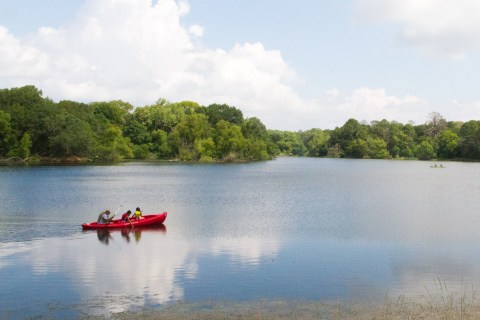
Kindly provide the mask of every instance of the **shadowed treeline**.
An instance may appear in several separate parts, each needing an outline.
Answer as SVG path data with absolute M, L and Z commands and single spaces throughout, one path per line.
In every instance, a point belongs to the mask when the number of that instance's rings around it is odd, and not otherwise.
M 281 155 L 389 159 L 460 159 L 475 160 L 480 159 L 480 121 L 472 120 L 464 123 L 445 120 L 440 114 L 433 112 L 426 123 L 418 125 L 384 120 L 368 123 L 350 119 L 342 126 L 331 130 L 313 129 L 295 132 L 267 129 L 260 119 L 253 117 L 245 119 L 241 110 L 225 104 L 212 104 L 206 107 L 190 101 L 172 103 L 160 98 L 155 104 L 135 108 L 129 103 L 117 100 L 104 102 L 81 103 L 73 101 L 54 102 L 48 98 L 44 98 L 41 91 L 32 85 L 18 88 L 0 89 L 0 157 L 4 159 L 51 159 L 55 158 L 71 160 L 116 161 L 124 159 L 175 159 L 185 161 L 243 161 L 266 160 Z

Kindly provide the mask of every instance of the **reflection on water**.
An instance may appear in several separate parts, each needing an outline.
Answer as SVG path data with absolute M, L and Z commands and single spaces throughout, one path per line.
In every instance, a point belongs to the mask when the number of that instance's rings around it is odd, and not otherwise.
M 96 232 L 99 242 L 105 245 L 109 245 L 112 238 L 113 240 L 112 234 L 120 233 L 120 235 L 124 238 L 127 243 L 130 243 L 131 239 L 138 243 L 141 240 L 142 232 L 155 231 L 166 233 L 166 226 L 163 224 L 153 226 L 149 226 L 132 228 L 110 229 L 84 230 L 83 232 Z
M 269 299 L 336 301 L 382 301 L 387 292 L 394 297 L 402 294 L 420 296 L 439 279 L 447 283 L 451 292 L 461 292 L 463 287 L 480 288 L 479 216 L 475 214 L 480 206 L 480 164 L 452 163 L 442 170 L 432 170 L 429 163 L 406 161 L 365 161 L 285 158 L 272 161 L 247 164 L 171 164 L 132 163 L 113 166 L 49 167 L 0 169 L 0 273 L 7 275 L 0 284 L 0 318 L 47 316 L 61 318 L 78 316 L 87 310 L 92 314 L 103 314 L 141 308 L 158 308 L 171 302 L 217 300 L 239 301 Z M 80 231 L 81 223 L 92 220 L 99 208 L 115 207 L 120 204 L 131 209 L 139 204 L 148 213 L 169 211 L 165 225 L 158 227 L 100 231 Z

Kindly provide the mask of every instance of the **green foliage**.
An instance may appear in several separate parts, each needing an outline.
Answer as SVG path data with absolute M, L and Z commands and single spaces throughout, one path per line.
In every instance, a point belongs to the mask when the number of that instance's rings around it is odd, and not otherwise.
M 134 159 L 149 159 L 150 157 L 149 146 L 145 144 L 140 144 L 142 145 L 133 145 L 132 150 Z
M 22 137 L 19 143 L 18 149 L 17 150 L 16 155 L 22 159 L 26 159 L 29 158 L 30 154 L 30 150 L 32 146 L 32 142 L 30 136 L 27 131 L 25 132 Z
M 95 145 L 95 138 L 94 133 L 90 126 L 87 122 L 83 121 L 68 113 L 63 112 L 50 119 L 47 124 L 49 140 L 50 154 L 55 157 L 67 157 L 72 156 L 87 157 L 91 155 L 91 152 Z
M 219 160 L 227 161 L 231 161 L 241 159 L 246 143 L 245 139 L 242 134 L 241 127 L 237 125 L 231 123 L 224 120 L 220 120 L 216 125 L 214 136 L 214 139 L 216 147 L 216 155 Z
M 307 131 L 301 133 L 303 143 L 308 151 L 308 156 L 312 156 L 316 157 L 321 156 L 326 156 L 328 152 L 329 141 L 331 136 L 326 132 L 320 129 L 311 129 Z
M 266 160 L 278 155 L 324 157 L 343 157 L 379 159 L 388 158 L 405 158 L 434 159 L 437 155 L 443 159 L 459 158 L 480 160 L 480 121 L 472 120 L 465 123 L 452 121 L 448 122 L 438 112 L 429 113 L 427 122 L 415 126 L 386 120 L 373 121 L 369 124 L 353 119 L 347 120 L 344 125 L 333 130 L 312 129 L 298 132 L 268 130 L 261 120 L 255 117 L 244 119 L 241 110 L 225 104 L 211 104 L 207 108 L 192 101 L 170 102 L 162 98 L 152 105 L 134 108 L 131 104 L 118 100 L 106 102 L 81 103 L 66 100 L 56 103 L 42 96 L 42 92 L 32 85 L 19 88 L 0 89 L 0 157 L 12 156 L 29 157 L 84 157 L 99 161 L 116 161 L 122 159 L 177 159 L 189 161 L 245 161 Z
M 119 126 L 122 126 L 125 122 L 128 113 L 133 110 L 133 106 L 131 104 L 118 100 L 107 102 L 95 102 L 90 104 L 94 109 L 94 114 L 98 117 L 103 117 L 112 124 Z
M 459 137 L 456 133 L 449 129 L 447 129 L 441 133 L 438 138 L 438 153 L 439 157 L 447 159 L 456 157 L 458 151 Z
M 133 158 L 133 152 L 129 145 L 129 140 L 123 136 L 121 130 L 117 127 L 112 124 L 107 124 L 103 129 L 100 136 L 96 139 L 98 143 L 94 151 L 95 156 L 95 160 L 106 161 L 117 161 L 125 158 L 129 159 Z
M 170 141 L 176 150 L 180 160 L 198 160 L 201 156 L 195 149 L 195 144 L 196 140 L 209 138 L 212 130 L 206 116 L 203 114 L 190 114 L 185 116 L 179 124 L 175 126 L 175 129 L 170 136 L 171 137 Z
M 10 114 L 1 110 L 0 111 L 0 156 L 5 156 L 11 148 L 15 146 L 16 142 L 15 136 L 13 131 L 11 127 L 11 121 Z
M 480 121 L 475 120 L 471 120 L 463 124 L 459 132 L 460 139 L 458 148 L 461 155 L 466 158 L 475 159 L 480 159 Z
M 227 121 L 227 122 L 238 125 L 242 125 L 244 121 L 243 114 L 240 110 L 234 107 L 223 104 L 212 104 L 202 110 L 208 118 L 208 120 L 212 127 L 215 127 L 217 123 L 221 120 Z
M 210 162 L 214 160 L 215 156 L 215 144 L 212 138 L 210 137 L 206 139 L 199 139 L 195 141 L 195 150 L 197 154 L 199 157 L 199 161 L 204 162 Z
M 430 160 L 435 158 L 436 157 L 434 149 L 432 145 L 427 141 L 423 141 L 415 147 L 415 153 L 416 157 L 420 160 Z
M 255 117 L 253 117 L 245 120 L 242 125 L 242 132 L 245 138 L 251 139 L 249 138 L 257 139 L 266 140 L 268 136 L 268 133 L 266 127 L 261 121 L 261 120 Z
M 270 141 L 274 143 L 277 147 L 279 154 L 284 155 L 304 156 L 307 152 L 307 149 L 303 143 L 300 133 L 296 132 L 282 131 L 276 130 L 272 130 L 268 132 Z

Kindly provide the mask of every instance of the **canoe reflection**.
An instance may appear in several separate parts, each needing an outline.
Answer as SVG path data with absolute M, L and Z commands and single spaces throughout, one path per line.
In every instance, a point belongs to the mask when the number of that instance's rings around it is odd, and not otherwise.
M 110 229 L 98 229 L 94 231 L 96 231 L 99 242 L 105 245 L 109 245 L 112 239 L 112 235 L 120 233 L 123 238 L 124 238 L 126 242 L 130 243 L 132 239 L 136 242 L 140 241 L 143 232 L 157 232 L 166 233 L 166 226 L 162 224 L 154 226 L 149 226 L 133 228 L 114 229 L 108 230 Z M 92 232 L 90 231 L 83 231 L 86 232 Z

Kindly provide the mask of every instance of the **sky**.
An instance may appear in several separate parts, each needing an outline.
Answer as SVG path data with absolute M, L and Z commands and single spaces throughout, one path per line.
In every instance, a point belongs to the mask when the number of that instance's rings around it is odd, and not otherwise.
M 175 102 L 190 100 L 206 106 L 213 103 L 226 104 L 241 109 L 245 117 L 257 117 L 270 129 L 297 131 L 314 128 L 331 129 L 342 125 L 350 118 L 368 122 L 384 119 L 404 123 L 424 124 L 431 112 L 438 112 L 449 121 L 480 120 L 480 91 L 476 82 L 480 68 L 480 0 L 468 0 L 199 0 L 0 0 L 0 89 L 34 85 L 53 101 L 70 100 L 84 102 L 122 100 L 138 107 L 154 104 L 160 97 Z

